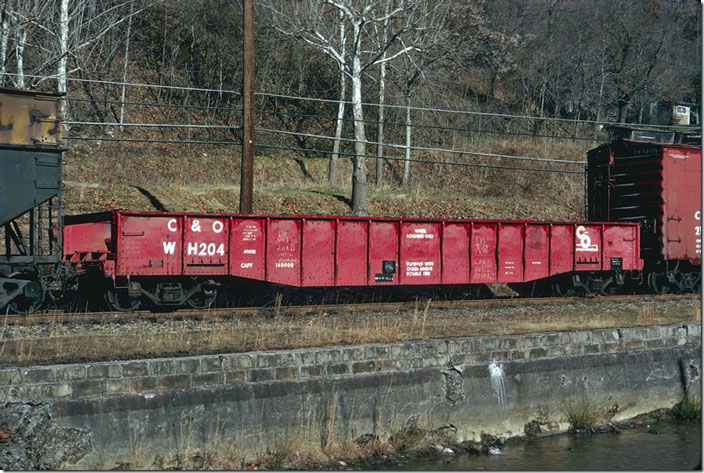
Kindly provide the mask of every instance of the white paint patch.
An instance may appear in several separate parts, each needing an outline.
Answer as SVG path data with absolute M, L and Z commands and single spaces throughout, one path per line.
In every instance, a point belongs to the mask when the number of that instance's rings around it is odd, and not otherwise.
M 501 407 L 505 406 L 505 400 L 506 396 L 505 391 L 504 376 L 504 372 L 503 368 L 498 362 L 492 361 L 488 366 L 492 388 L 494 391 L 497 398 L 498 402 Z

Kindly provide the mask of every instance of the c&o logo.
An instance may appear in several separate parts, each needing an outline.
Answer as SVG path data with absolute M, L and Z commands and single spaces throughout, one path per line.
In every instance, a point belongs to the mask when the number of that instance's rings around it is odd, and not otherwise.
M 591 239 L 585 227 L 583 226 L 578 226 L 576 230 L 576 236 L 579 241 L 575 251 L 595 252 L 599 250 L 598 245 L 596 244 L 592 244 Z

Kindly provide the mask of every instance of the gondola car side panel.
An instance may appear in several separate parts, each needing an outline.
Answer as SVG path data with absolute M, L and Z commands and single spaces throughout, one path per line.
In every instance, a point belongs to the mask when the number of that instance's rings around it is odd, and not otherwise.
M 525 245 L 524 252 L 525 256 L 524 281 L 530 281 L 547 277 L 549 273 L 549 225 L 545 224 L 527 224 L 525 230 Z
M 401 241 L 399 279 L 400 283 L 412 285 L 437 284 L 441 283 L 441 262 L 440 253 L 441 235 L 439 223 L 423 222 L 402 222 L 400 236 Z
M 337 223 L 335 265 L 336 278 L 335 283 L 338 286 L 363 286 L 367 284 L 368 272 L 367 268 L 368 242 L 367 234 L 369 225 L 368 221 L 338 219 Z
M 176 276 L 182 274 L 182 244 L 184 216 L 161 215 L 157 214 L 151 215 L 118 213 L 116 221 L 117 225 L 117 275 L 124 276 L 149 276 L 153 275 L 168 276 Z
M 399 280 L 399 222 L 389 221 L 375 221 L 371 220 L 369 226 L 369 245 L 368 250 L 369 254 L 368 263 L 368 285 L 387 285 L 398 284 Z
M 297 218 L 287 219 L 277 219 L 271 218 L 268 223 L 267 236 L 267 248 L 266 275 L 267 281 L 294 286 L 300 286 L 301 280 L 301 252 L 302 220 Z
M 231 223 L 231 230 L 229 250 L 230 270 L 231 275 L 239 277 L 257 280 L 265 280 L 266 245 L 265 234 L 265 219 L 259 219 L 234 217 L 230 219 Z
M 201 216 L 186 216 L 185 221 L 183 251 L 183 275 L 228 275 L 228 249 L 229 219 L 225 217 L 221 218 Z
M 497 281 L 497 223 L 472 222 L 471 226 L 470 243 L 469 254 L 470 252 L 470 283 L 493 283 Z
M 334 286 L 335 282 L 334 271 L 335 231 L 335 220 L 303 219 L 302 269 L 301 286 Z
M 442 284 L 466 284 L 469 280 L 469 223 L 451 223 L 445 222 L 443 230 L 442 247 Z
M 574 257 L 574 226 L 567 224 L 550 224 L 550 269 L 549 273 L 551 276 L 566 273 L 575 270 Z
M 498 260 L 499 264 L 498 277 L 498 282 L 523 282 L 523 238 L 524 224 L 499 224 Z

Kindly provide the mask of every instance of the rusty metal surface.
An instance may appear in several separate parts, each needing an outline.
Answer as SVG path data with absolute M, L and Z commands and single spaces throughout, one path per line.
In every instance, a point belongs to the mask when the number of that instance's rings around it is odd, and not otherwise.
M 39 92 L 25 91 L 16 89 L 0 88 L 0 144 L 7 144 L 25 146 L 60 147 L 62 138 L 62 129 L 61 125 L 62 115 L 61 95 L 49 92 Z

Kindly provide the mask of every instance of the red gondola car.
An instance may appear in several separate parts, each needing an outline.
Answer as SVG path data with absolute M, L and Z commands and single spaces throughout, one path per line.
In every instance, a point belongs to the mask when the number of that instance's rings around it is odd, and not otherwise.
M 197 307 L 212 301 L 215 286 L 222 284 L 237 284 L 237 279 L 255 280 L 297 287 L 313 287 L 522 283 L 569 275 L 586 290 L 608 291 L 623 281 L 623 272 L 640 270 L 643 264 L 639 256 L 639 226 L 626 223 L 568 223 L 485 220 L 438 220 L 383 218 L 224 215 L 187 213 L 149 213 L 117 210 L 103 213 L 65 217 L 64 250 L 66 260 L 79 264 L 82 270 L 96 272 L 111 280 L 109 298 L 117 308 L 129 309 L 145 298 L 158 305 L 179 305 L 188 302 Z

